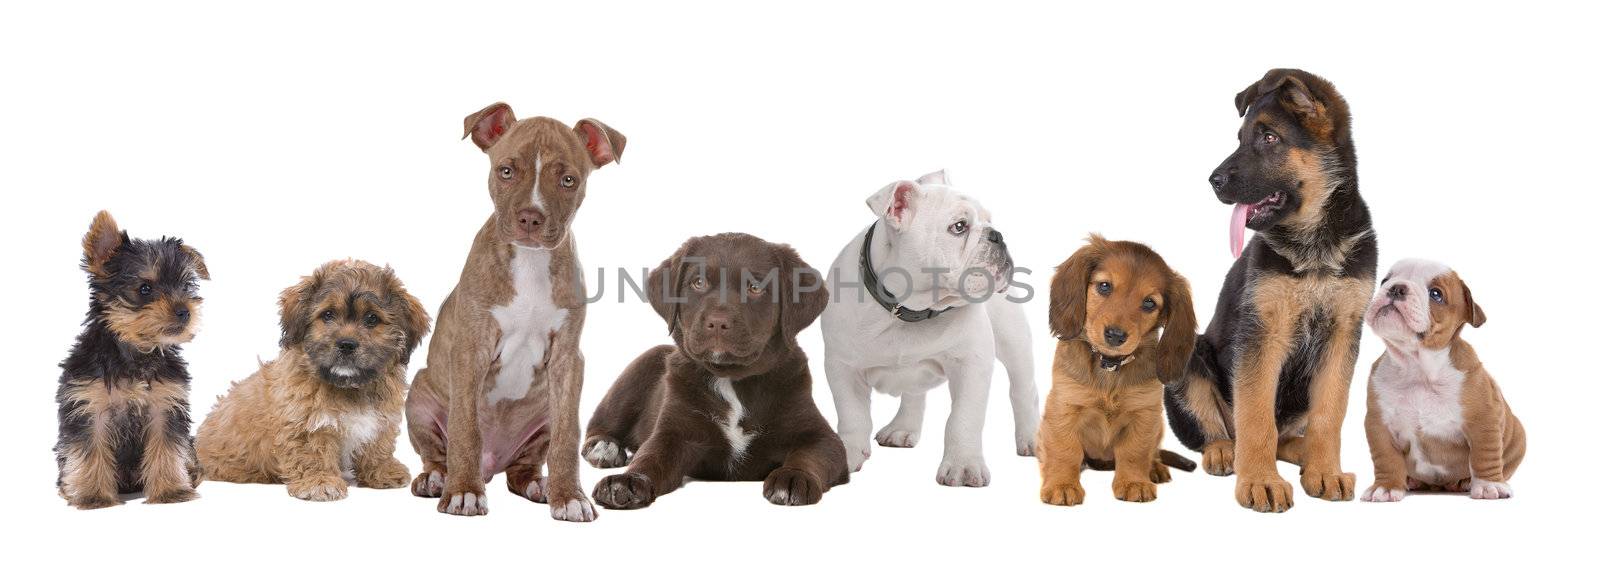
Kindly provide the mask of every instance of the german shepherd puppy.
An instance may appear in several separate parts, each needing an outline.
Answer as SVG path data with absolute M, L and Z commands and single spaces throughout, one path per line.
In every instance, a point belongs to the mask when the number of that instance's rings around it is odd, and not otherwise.
M 1235 206 L 1232 227 L 1235 257 L 1208 328 L 1199 336 L 1185 375 L 1166 389 L 1165 401 L 1172 430 L 1187 447 L 1202 452 L 1204 469 L 1215 476 L 1237 472 L 1236 498 L 1241 505 L 1262 512 L 1282 512 L 1293 506 L 1292 487 L 1278 473 L 1275 459 L 1301 465 L 1301 484 L 1308 495 L 1338 501 L 1350 500 L 1356 493 L 1354 477 L 1340 466 L 1340 433 L 1358 349 L 1364 307 L 1373 292 L 1377 260 L 1376 238 L 1367 207 L 1359 194 L 1348 104 L 1327 80 L 1297 69 L 1275 69 L 1236 95 L 1235 105 L 1243 120 L 1238 147 L 1208 178 L 1218 200 Z M 1240 251 L 1246 226 L 1257 235 Z

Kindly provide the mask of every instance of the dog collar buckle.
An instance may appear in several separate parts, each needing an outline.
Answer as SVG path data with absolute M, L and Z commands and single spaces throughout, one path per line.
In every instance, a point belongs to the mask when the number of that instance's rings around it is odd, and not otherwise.
M 872 266 L 870 249 L 877 223 L 874 223 L 867 231 L 864 238 L 860 258 L 861 280 L 867 291 L 877 303 L 897 319 L 910 323 L 918 322 L 936 317 L 949 309 L 939 310 L 931 309 L 913 310 L 899 304 L 897 299 L 884 287 Z

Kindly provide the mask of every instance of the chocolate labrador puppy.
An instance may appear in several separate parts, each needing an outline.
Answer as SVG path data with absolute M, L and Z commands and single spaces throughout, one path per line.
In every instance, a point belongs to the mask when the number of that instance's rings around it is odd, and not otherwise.
M 598 468 L 629 466 L 625 473 L 603 478 L 592 495 L 600 505 L 614 509 L 640 509 L 681 486 L 686 478 L 741 481 L 764 480 L 763 496 L 776 505 L 814 505 L 829 488 L 849 481 L 844 446 L 813 402 L 807 357 L 799 347 L 795 336 L 818 317 L 828 300 L 823 280 L 789 246 L 774 244 L 744 233 L 691 238 L 649 275 L 646 291 L 653 308 L 667 323 L 676 345 L 661 345 L 647 351 L 629 365 L 603 399 L 588 425 L 583 457 Z

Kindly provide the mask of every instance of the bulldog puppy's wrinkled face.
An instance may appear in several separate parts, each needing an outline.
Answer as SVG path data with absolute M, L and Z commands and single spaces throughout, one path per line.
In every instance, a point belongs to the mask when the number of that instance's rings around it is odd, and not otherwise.
M 1464 325 L 1481 326 L 1486 319 L 1482 308 L 1476 304 L 1468 287 L 1455 272 L 1443 264 L 1419 259 L 1407 259 L 1396 263 L 1385 276 L 1364 317 L 1370 328 L 1391 346 L 1403 350 L 1427 349 L 1434 350 L 1447 348 Z
M 927 302 L 930 307 L 947 308 L 985 300 L 1009 287 L 1013 264 L 1002 235 L 991 222 L 991 215 L 978 201 L 951 188 L 944 170 L 922 176 L 916 181 L 900 181 L 886 186 L 867 200 L 867 205 L 879 216 L 889 233 L 886 240 L 890 254 L 886 258 L 895 271 L 877 271 L 878 276 L 901 298 L 906 298 L 908 276 L 913 297 L 931 291 L 933 300 Z
M 647 298 L 667 323 L 681 350 L 714 374 L 735 379 L 761 371 L 761 365 L 786 351 L 799 348 L 794 337 L 817 317 L 826 304 L 827 294 L 821 275 L 807 265 L 790 246 L 767 242 L 746 234 L 723 234 L 693 238 L 649 274 Z
M 430 318 L 420 303 L 408 293 L 391 269 L 356 260 L 328 262 L 282 293 L 280 300 L 283 349 L 299 349 L 305 354 L 323 381 L 340 388 L 361 388 L 385 375 L 403 375 L 412 352 L 429 329 Z
M 554 248 L 565 240 L 571 221 L 585 194 L 586 180 L 591 171 L 620 158 L 627 138 L 597 120 L 585 118 L 570 128 L 556 120 L 544 117 L 516 120 L 510 107 L 503 103 L 496 103 L 466 117 L 464 137 L 470 137 L 489 157 L 489 192 L 495 207 L 494 223 L 500 241 L 527 248 Z

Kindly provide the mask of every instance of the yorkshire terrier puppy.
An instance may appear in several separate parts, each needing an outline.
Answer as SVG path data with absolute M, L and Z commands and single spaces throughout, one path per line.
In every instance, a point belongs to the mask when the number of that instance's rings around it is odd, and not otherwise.
M 282 293 L 279 301 L 282 332 L 280 356 L 231 388 L 201 424 L 196 444 L 205 479 L 242 483 L 284 483 L 290 495 L 310 502 L 345 499 L 351 482 L 364 487 L 388 489 L 406 486 L 410 479 L 407 468 L 393 456 L 406 392 L 406 369 L 411 354 L 429 330 L 431 320 L 421 303 L 409 294 L 391 269 L 355 260 L 329 261 Z
M 146 503 L 177 503 L 197 498 L 195 461 L 188 398 L 190 380 L 186 363 L 179 355 L 179 346 L 194 338 L 201 300 L 197 294 L 198 280 L 210 280 L 202 255 L 178 239 L 135 240 L 121 230 L 108 212 L 97 213 L 83 242 L 83 268 L 89 275 L 91 301 L 84 328 L 65 361 L 57 395 L 59 431 L 55 452 L 59 469 L 58 492 L 71 505 L 85 510 L 122 504 L 120 495 L 144 492 Z

